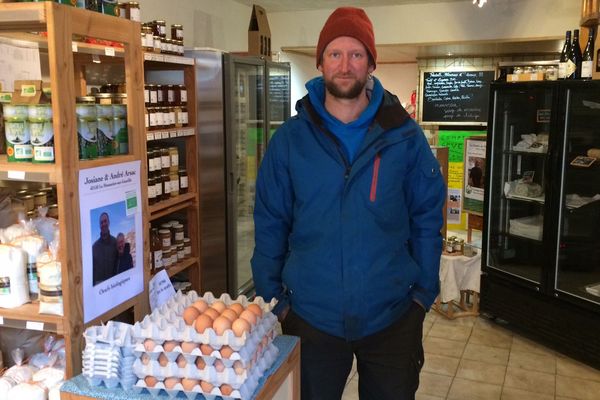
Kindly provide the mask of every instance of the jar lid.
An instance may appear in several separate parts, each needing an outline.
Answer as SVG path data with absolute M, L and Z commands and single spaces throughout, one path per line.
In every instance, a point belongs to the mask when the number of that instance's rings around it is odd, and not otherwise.
M 127 94 L 125 93 L 115 93 L 111 94 L 111 96 L 116 99 L 123 99 L 127 98 Z
M 191 239 L 189 238 L 185 238 L 183 239 L 184 243 L 192 242 L 191 241 Z
M 44 192 L 38 192 L 34 194 L 34 197 L 39 197 L 46 196 L 46 193 Z
M 171 26 L 174 28 L 181 28 L 184 26 L 181 24 L 172 24 Z
M 187 170 L 185 168 L 181 168 L 180 170 L 179 168 L 179 173 L 185 173 L 183 174 L 187 173 Z
M 168 150 L 170 151 L 174 150 L 176 151 L 179 149 L 175 146 L 171 146 L 173 147 L 169 147 Z
M 93 96 L 77 96 L 76 98 L 76 102 L 79 103 L 95 103 L 95 97 Z
M 24 195 L 19 197 L 23 200 L 32 199 L 33 199 L 34 196 L 30 194 L 28 195 Z
M 135 1 L 130 1 L 126 3 L 129 5 L 132 6 L 139 6 L 139 3 Z
M 113 96 L 113 93 L 96 93 L 95 96 L 95 98 L 99 98 L 103 99 L 110 98 Z
M 166 24 L 166 21 L 164 20 L 154 20 L 153 23 L 163 25 L 161 24 Z
M 171 233 L 169 229 L 159 229 L 158 232 L 160 234 L 162 234 L 167 235 L 165 234 L 171 235 Z

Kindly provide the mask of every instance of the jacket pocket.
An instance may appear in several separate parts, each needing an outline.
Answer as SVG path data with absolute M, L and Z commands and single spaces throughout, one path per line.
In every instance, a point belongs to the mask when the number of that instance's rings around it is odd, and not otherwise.
M 376 201 L 377 193 L 377 187 L 379 175 L 379 172 L 381 157 L 380 153 L 377 153 L 374 160 L 373 169 L 373 173 L 372 177 L 370 190 L 370 194 L 369 198 L 371 203 L 375 202 Z

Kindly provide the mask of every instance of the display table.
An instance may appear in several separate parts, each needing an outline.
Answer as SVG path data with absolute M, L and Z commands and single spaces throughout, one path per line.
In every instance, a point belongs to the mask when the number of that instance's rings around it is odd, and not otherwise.
M 480 250 L 478 254 L 472 257 L 460 256 L 442 255 L 441 258 L 439 275 L 440 279 L 440 293 L 433 308 L 445 316 L 451 319 L 458 317 L 479 315 L 479 298 L 481 267 L 481 255 Z M 442 303 L 446 303 L 445 307 Z
M 283 400 L 300 400 L 300 341 L 298 337 L 282 335 L 275 338 L 274 343 L 279 351 L 277 359 L 260 380 L 259 385 L 251 399 L 243 400 L 268 400 L 276 398 Z M 160 396 L 153 396 L 149 393 L 137 394 L 133 390 L 113 389 L 90 386 L 85 376 L 79 375 L 63 383 L 61 390 L 61 400 L 81 400 L 94 399 L 117 400 L 147 400 L 155 398 L 169 399 L 168 395 L 163 391 Z M 205 396 L 199 395 L 195 399 L 201 399 Z

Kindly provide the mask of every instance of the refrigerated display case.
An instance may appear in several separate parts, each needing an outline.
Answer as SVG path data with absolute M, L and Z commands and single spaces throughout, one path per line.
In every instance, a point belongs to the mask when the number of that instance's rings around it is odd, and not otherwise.
M 600 82 L 582 81 L 562 82 L 496 83 L 491 86 L 490 115 L 488 121 L 487 163 L 488 189 L 485 198 L 485 221 L 483 239 L 481 306 L 483 312 L 507 322 L 512 327 L 558 350 L 596 366 L 600 366 L 600 240 L 600 159 L 593 158 L 600 155 Z
M 201 198 L 200 202 L 202 271 L 201 282 L 202 291 L 217 293 L 227 292 L 234 296 L 253 293 L 254 287 L 251 274 L 250 260 L 254 247 L 253 207 L 256 175 L 267 145 L 268 136 L 290 116 L 290 63 L 275 63 L 256 57 L 232 55 L 213 49 L 195 49 L 186 52 L 186 56 L 195 58 L 196 67 L 197 115 L 199 174 Z

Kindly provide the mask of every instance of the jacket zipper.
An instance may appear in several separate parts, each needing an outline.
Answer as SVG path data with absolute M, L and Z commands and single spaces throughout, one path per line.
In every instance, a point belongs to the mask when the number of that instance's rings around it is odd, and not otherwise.
M 373 167 L 373 172 L 370 193 L 370 201 L 373 203 L 376 199 L 376 195 L 378 179 L 379 172 L 380 162 L 381 157 L 379 151 L 375 156 Z

